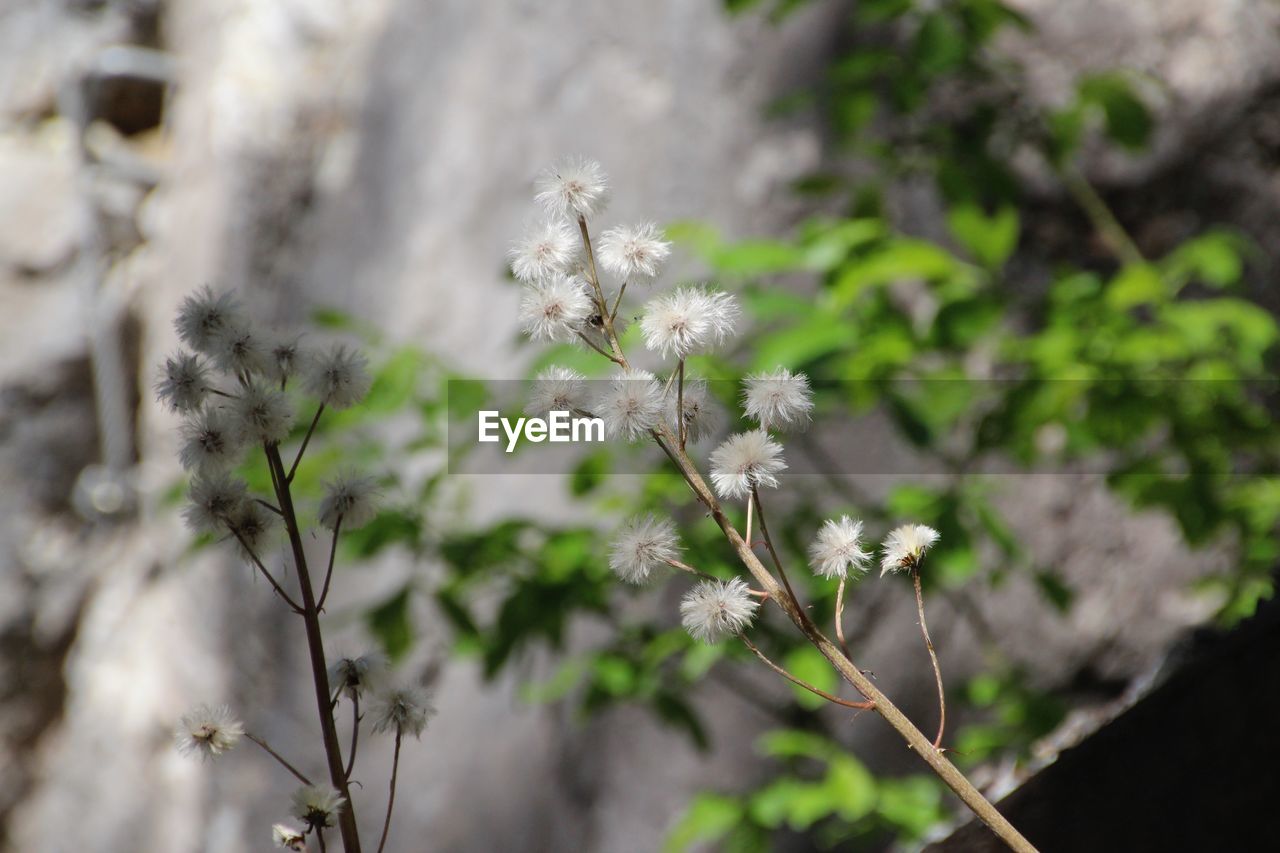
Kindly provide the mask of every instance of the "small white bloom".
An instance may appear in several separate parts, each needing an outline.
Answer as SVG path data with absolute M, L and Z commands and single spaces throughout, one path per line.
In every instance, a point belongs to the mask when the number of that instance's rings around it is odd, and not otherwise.
M 345 798 L 332 786 L 325 784 L 306 785 L 296 789 L 292 796 L 292 814 L 314 830 L 335 826 L 337 814 L 346 804 Z
M 781 446 L 769 438 L 768 434 L 760 429 L 733 435 L 720 445 L 710 456 L 712 483 L 718 495 L 724 499 L 738 499 L 748 496 L 753 489 L 764 487 L 776 488 L 778 484 L 777 474 L 788 466 L 781 457 Z
M 847 577 L 849 571 L 865 572 L 872 557 L 862 546 L 863 523 L 843 514 L 839 520 L 826 520 L 809 549 L 811 566 L 816 574 L 829 580 Z
M 428 699 L 424 691 L 409 687 L 402 687 L 389 690 L 379 695 L 370 710 L 373 721 L 373 730 L 376 734 L 397 731 L 419 738 L 428 721 L 437 711 Z
M 247 499 L 227 518 L 226 525 L 236 543 L 241 554 L 247 559 L 251 559 L 255 556 L 261 558 L 265 544 L 275 528 L 277 516 L 255 500 Z
M 809 421 L 813 405 L 808 378 L 802 373 L 792 373 L 784 367 L 771 372 L 765 372 L 748 376 L 745 381 L 744 405 L 747 416 L 755 420 L 766 430 L 804 424 Z
M 217 367 L 227 373 L 235 376 L 260 374 L 267 369 L 269 358 L 267 345 L 248 320 L 242 317 L 234 317 L 224 324 L 222 328 L 211 337 L 212 357 Z
M 740 578 L 736 577 L 726 581 L 702 581 L 684 596 L 680 608 L 684 628 L 695 639 L 705 643 L 714 644 L 724 637 L 739 634 L 750 624 L 759 605 L 749 594 L 749 586 Z
M 571 272 L 579 254 L 580 238 L 564 221 L 545 220 L 535 225 L 510 249 L 508 256 L 513 274 L 519 280 L 526 283 L 533 283 Z
M 907 524 L 896 528 L 889 533 L 883 544 L 882 570 L 881 575 L 917 567 L 927 551 L 939 540 L 939 532 L 927 526 L 918 524 Z
M 210 532 L 225 529 L 225 519 L 237 513 L 247 499 L 247 484 L 242 480 L 223 473 L 198 474 L 192 481 L 189 488 L 190 503 L 184 510 L 183 514 L 189 525 L 198 531 Z
M 202 705 L 181 716 L 175 732 L 175 743 L 179 751 L 185 754 L 197 754 L 206 759 L 214 758 L 234 748 L 244 733 L 243 725 L 225 705 L 218 706 Z
M 602 211 L 608 202 L 609 192 L 607 177 L 599 163 L 593 160 L 579 157 L 568 157 L 542 172 L 537 181 L 535 201 L 550 215 L 572 218 L 592 216 Z
M 569 411 L 581 410 L 585 407 L 584 388 L 584 376 L 576 370 L 558 366 L 550 366 L 539 373 L 533 382 L 525 411 L 529 416 L 543 417 L 552 411 Z
M 286 438 L 293 423 L 294 413 L 289 401 L 283 392 L 257 381 L 251 381 L 248 385 L 241 388 L 237 397 L 229 402 L 229 411 L 242 440 L 246 443 L 277 443 Z
M 369 391 L 372 380 L 367 368 L 367 359 L 362 353 L 341 343 L 307 360 L 304 378 L 305 389 L 307 393 L 317 398 L 326 406 L 339 410 L 348 408 L 360 402 Z
M 683 403 L 684 420 L 686 439 L 690 442 L 697 442 L 714 433 L 720 425 L 720 412 L 708 392 L 705 380 L 691 380 L 686 378 L 684 385 L 682 402 L 674 385 L 668 393 L 667 408 L 667 418 L 673 430 L 679 431 L 679 419 L 676 411 L 679 404 Z
M 661 239 L 657 226 L 651 222 L 635 226 L 614 228 L 607 231 L 601 236 L 599 253 L 602 266 L 623 280 L 648 281 L 657 276 L 663 263 L 671 253 L 671 244 Z
M 651 373 L 641 370 L 620 371 L 609 384 L 607 389 L 593 405 L 593 413 L 604 420 L 607 434 L 611 437 L 621 437 L 631 441 L 641 438 L 659 422 L 663 413 L 663 398 L 662 389 Z
M 343 531 L 355 530 L 365 525 L 377 515 L 377 483 L 374 478 L 352 473 L 344 473 L 325 483 L 325 492 L 319 508 L 320 525 L 330 530 L 336 529 L 340 518 Z
M 700 287 L 684 287 L 651 300 L 645 307 L 641 325 L 647 347 L 665 356 L 673 354 L 679 358 L 717 346 L 733 333 L 739 312 L 736 300 L 729 294 Z
M 302 347 L 298 336 L 291 337 L 277 337 L 268 346 L 265 371 L 267 376 L 277 382 L 283 382 L 297 374 L 308 362 L 307 355 Z
M 272 826 L 272 835 L 274 847 L 295 851 L 305 851 L 305 838 L 301 831 L 289 825 L 278 823 Z
M 210 405 L 205 407 L 187 419 L 181 426 L 182 444 L 179 451 L 179 460 L 184 469 L 191 471 L 212 471 L 223 470 L 234 465 L 238 460 L 242 445 L 240 433 L 226 409 Z
M 567 276 L 556 276 L 550 279 L 525 286 L 520 305 L 519 316 L 522 328 L 533 340 L 572 341 L 577 331 L 593 312 L 594 302 L 578 279 Z
M 679 557 L 680 547 L 673 523 L 668 519 L 659 519 L 651 514 L 629 520 L 617 532 L 610 550 L 609 567 L 623 581 L 635 584 L 643 583 L 655 567 L 664 566 Z
M 330 689 L 341 691 L 350 698 L 358 698 L 367 690 L 379 683 L 386 670 L 387 662 L 384 656 L 374 651 L 357 657 L 342 657 L 333 662 L 329 668 Z
M 156 384 L 157 398 L 168 405 L 172 410 L 181 412 L 190 411 L 199 407 L 207 396 L 208 380 L 208 372 L 206 366 L 198 355 L 180 352 L 166 359 L 162 377 Z
M 175 324 L 180 339 L 195 350 L 210 355 L 217 349 L 217 336 L 230 325 L 238 321 L 241 316 L 240 304 L 232 293 L 217 294 L 207 285 L 185 298 L 180 306 Z

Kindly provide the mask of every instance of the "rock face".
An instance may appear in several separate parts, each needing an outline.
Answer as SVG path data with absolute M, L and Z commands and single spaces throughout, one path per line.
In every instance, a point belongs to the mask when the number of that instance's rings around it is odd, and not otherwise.
M 314 755 L 298 631 L 248 575 L 214 555 L 184 557 L 186 539 L 160 497 L 176 479 L 171 418 L 150 402 L 151 367 L 175 344 L 168 320 L 183 294 L 205 281 L 244 288 L 280 322 L 299 321 L 315 303 L 338 306 L 440 353 L 465 373 L 516 377 L 526 356 L 514 346 L 515 289 L 503 279 L 502 253 L 528 213 L 532 174 L 563 153 L 586 153 L 603 161 L 618 191 L 610 220 L 704 218 L 732 235 L 781 232 L 802 210 L 785 186 L 825 156 L 817 128 L 761 118 L 771 98 L 820 74 L 846 8 L 820 2 L 774 28 L 756 19 L 725 19 L 716 3 L 663 0 L 641 4 L 444 0 L 250 0 L 92 3 L 14 0 L 0 18 L 0 436 L 0 759 L 0 837 L 12 851 L 262 850 L 270 823 L 284 816 L 290 777 L 248 753 L 202 767 L 170 748 L 172 720 L 198 701 L 231 701 L 254 729 L 291 756 Z M 754 767 L 747 749 L 695 756 L 680 738 L 625 710 L 582 726 L 518 701 L 512 682 L 484 689 L 469 664 L 448 663 L 438 684 L 440 715 L 406 760 L 392 849 L 505 850 L 655 850 L 690 790 L 738 784 Z M 997 633 L 1044 638 L 1026 663 L 1049 672 L 1087 671 L 1121 684 L 1154 663 L 1177 631 L 1196 619 L 1177 592 L 1206 566 L 1182 553 L 1161 521 L 1141 518 L 1079 548 L 1080 533 L 1116 515 L 1104 496 L 1045 486 L 1021 502 L 1026 530 L 1054 516 L 1054 529 L 1030 533 L 1037 547 L 1062 550 L 1065 577 L 1088 592 L 1069 625 L 1048 622 L 1033 590 L 1014 586 L 980 607 Z M 1108 46 L 1142 45 L 1145 66 L 1170 80 L 1175 129 L 1147 166 L 1093 164 L 1095 178 L 1131 194 L 1201 155 L 1193 128 L 1220 101 L 1262 128 L 1256 96 L 1280 75 L 1266 0 L 1230 4 L 1238 15 L 1196 4 L 1104 2 L 1093 15 L 1065 15 L 1052 3 L 1025 5 L 1046 30 L 1009 48 L 1035 60 L 1033 96 L 1053 98 L 1060 76 L 1116 60 Z M 892 589 L 857 605 L 892 627 L 870 633 L 866 649 L 909 713 L 930 715 L 930 684 L 892 664 L 912 642 L 912 603 Z M 1242 162 L 1262 162 L 1261 147 L 1210 162 L 1220 186 L 1250 185 L 1232 198 L 1245 222 L 1275 207 L 1274 189 L 1241 176 Z M 715 682 L 705 692 L 722 743 L 744 742 L 764 720 Z M 973 625 L 943 605 L 934 623 L 957 679 L 980 657 Z M 376 741 L 362 748 L 364 820 L 379 811 L 390 750 Z M 474 497 L 481 518 L 531 511 L 531 496 L 493 478 Z M 911 766 L 900 748 L 866 725 L 854 747 L 880 767 Z M 1121 578 L 1102 571 L 1105 551 L 1146 554 Z M 431 566 L 380 565 L 372 588 Z M 339 583 L 337 609 L 366 601 L 370 591 Z M 1087 25 L 1102 19 L 1125 21 L 1095 40 Z M 1240 142 L 1219 135 L 1209 149 L 1227 154 Z M 334 637 L 339 649 L 364 640 L 351 631 Z M 420 664 L 440 638 L 427 636 Z

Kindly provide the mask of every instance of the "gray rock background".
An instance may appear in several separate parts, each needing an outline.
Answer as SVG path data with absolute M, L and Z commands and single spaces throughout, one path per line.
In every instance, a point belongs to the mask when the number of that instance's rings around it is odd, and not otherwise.
M 845 5 L 819 2 L 775 28 L 756 18 L 726 19 L 712 0 L 601 3 L 443 0 L 169 0 L 2 0 L 0 25 L 0 768 L 0 845 L 15 851 L 236 851 L 265 849 L 269 824 L 285 815 L 289 777 L 248 750 L 211 766 L 183 759 L 170 747 L 173 720 L 196 701 L 231 701 L 252 728 L 292 755 L 307 755 L 310 720 L 299 633 L 248 574 L 209 551 L 192 558 L 173 508 L 160 498 L 176 477 L 172 419 L 151 402 L 152 367 L 175 343 L 169 320 L 181 296 L 204 281 L 246 288 L 263 311 L 287 324 L 322 302 L 349 310 L 481 377 L 517 376 L 527 353 L 514 346 L 515 289 L 503 281 L 502 254 L 528 212 L 531 175 L 562 153 L 585 152 L 605 163 L 618 190 L 611 218 L 706 219 L 732 235 L 782 232 L 804 212 L 785 185 L 827 156 L 822 128 L 761 118 L 769 99 L 815 77 L 837 42 Z M 636 711 L 620 710 L 583 724 L 563 709 L 522 704 L 515 677 L 484 687 L 471 664 L 448 662 L 436 682 L 441 713 L 421 743 L 406 751 L 393 849 L 653 851 L 691 790 L 734 786 L 758 771 L 745 745 L 767 718 L 740 700 L 721 674 L 703 692 L 721 749 L 704 757 Z M 1092 158 L 1088 174 L 1122 204 L 1151 205 L 1155 242 L 1202 211 L 1264 237 L 1276 228 L 1271 96 L 1280 74 L 1276 5 L 1262 0 L 1221 3 L 1022 0 L 1040 30 L 1002 45 L 1030 68 L 1029 95 L 1052 103 L 1080 69 L 1134 64 L 1158 77 L 1163 131 L 1152 154 L 1136 159 Z M 939 602 L 931 621 L 957 681 L 993 643 L 1055 684 L 1079 675 L 1125 683 L 1153 669 L 1177 635 L 1208 612 L 1185 592 L 1188 580 L 1221 567 L 1215 554 L 1185 554 L 1166 519 L 1126 516 L 1094 482 L 1020 479 L 1005 499 L 1033 549 L 1056 563 L 1082 598 L 1067 620 L 1048 612 L 1029 585 L 1012 584 L 980 603 Z M 889 586 L 857 602 L 865 659 L 909 713 L 931 716 L 930 684 L 915 671 L 912 602 Z M 566 514 L 535 479 L 468 483 L 475 518 L 491 519 L 513 511 Z M 338 613 L 433 567 L 390 559 L 355 578 L 338 578 Z M 91 90 L 109 122 L 76 120 L 84 79 L 106 79 L 119 67 L 170 75 L 168 84 Z M 911 766 L 900 745 L 867 719 L 855 724 L 854 749 L 880 767 Z M 362 747 L 364 822 L 381 812 L 388 746 Z M 905 222 L 936 229 L 937 204 L 913 191 L 895 199 Z M 427 636 L 410 667 L 438 664 L 442 637 Z M 358 649 L 365 639 L 340 623 L 333 645 Z M 738 674 L 763 695 L 778 688 L 762 672 Z M 589 642 L 598 628 L 583 624 L 577 642 Z

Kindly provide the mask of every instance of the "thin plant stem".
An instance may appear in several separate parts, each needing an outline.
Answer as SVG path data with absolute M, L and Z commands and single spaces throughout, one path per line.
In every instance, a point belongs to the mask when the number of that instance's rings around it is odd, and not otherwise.
M 624 280 L 621 285 L 618 292 L 612 309 L 610 312 L 610 322 L 615 324 L 618 311 L 624 294 L 627 287 L 627 281 Z
M 945 728 L 946 714 L 945 693 L 939 663 L 934 646 L 931 640 L 925 619 L 921 580 L 918 566 L 913 566 L 911 571 L 921 631 L 930 657 L 935 676 L 939 699 L 940 715 L 938 731 L 933 743 L 935 748 L 940 748 Z
M 686 449 L 686 429 L 684 405 L 685 359 L 681 358 L 678 365 L 677 400 L 677 420 L 679 445 L 681 452 Z
M 259 498 L 254 498 L 255 502 L 277 515 L 282 516 L 283 514 L 279 508 L 269 502 Z
M 353 771 L 357 752 L 359 731 L 361 720 L 361 716 L 359 712 L 359 694 L 353 691 L 352 700 L 352 735 L 350 751 L 348 759 L 348 763 L 345 769 L 345 777 L 349 780 Z
M 678 560 L 670 559 L 664 561 L 670 566 L 679 570 L 689 573 L 707 580 L 716 581 L 722 580 L 721 578 L 698 569 Z M 751 589 L 747 590 L 749 595 L 763 599 L 767 598 L 767 593 L 760 590 Z
M 402 730 L 397 724 L 393 756 L 393 763 L 390 780 L 389 798 L 380 841 L 376 853 L 382 853 L 387 839 L 395 798 L 399 759 L 402 737 Z
M 325 404 L 321 402 L 318 407 L 300 447 L 285 479 L 285 483 L 292 483 L 298 467 L 310 441 L 320 418 L 325 408 Z
M 581 331 L 577 331 L 578 337 L 588 345 L 592 349 L 609 359 L 616 364 L 622 365 L 624 363 L 613 355 L 603 349 L 594 342 Z
M 844 635 L 843 624 L 844 597 L 846 582 L 845 578 L 841 577 L 838 583 L 835 606 L 834 621 L 836 637 L 839 645 L 846 657 L 850 657 L 849 648 Z
M 754 510 L 754 499 L 749 496 L 747 504 L 745 531 L 745 540 L 750 548 L 752 541 L 752 526 Z
M 326 853 L 326 843 L 323 834 L 323 830 L 317 830 L 316 835 L 318 843 L 320 849 L 320 853 Z
M 585 216 L 579 215 L 578 222 L 581 236 L 588 262 L 589 279 L 595 293 L 606 335 L 615 359 L 625 369 L 628 365 L 618 342 L 614 326 L 613 318 L 608 308 L 599 279 L 594 253 Z
M 799 609 L 799 600 L 790 584 L 768 530 L 764 513 L 757 489 L 753 487 L 751 493 L 751 500 L 755 503 L 760 532 L 766 546 L 787 593 Z
M 230 531 L 236 538 L 252 562 L 271 585 L 273 589 L 296 613 L 303 614 L 303 608 L 294 601 L 285 591 L 266 568 L 241 533 L 228 523 L 224 517 L 224 521 Z
M 340 514 L 335 522 L 326 572 L 324 579 L 320 596 L 318 600 L 317 607 L 323 611 L 329 590 L 333 571 L 340 529 L 343 518 Z
M 749 649 L 763 662 L 774 671 L 789 681 L 806 690 L 832 703 L 842 706 L 860 710 L 871 710 L 875 705 L 868 701 L 860 702 L 844 700 L 818 688 L 798 678 L 773 662 L 743 634 L 739 634 L 740 638 Z
M 245 737 L 255 743 L 265 751 L 296 778 L 305 785 L 311 785 L 312 781 L 298 770 L 278 753 L 263 739 L 251 733 L 246 732 Z

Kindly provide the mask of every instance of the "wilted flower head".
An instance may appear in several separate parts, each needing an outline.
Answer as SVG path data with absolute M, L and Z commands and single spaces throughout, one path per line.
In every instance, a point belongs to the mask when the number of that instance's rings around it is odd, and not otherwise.
M 907 524 L 896 528 L 890 532 L 883 543 L 882 576 L 888 572 L 895 572 L 917 567 L 927 551 L 939 540 L 939 532 L 927 526 L 918 524 Z
M 680 607 L 683 626 L 694 639 L 707 643 L 715 643 L 724 637 L 738 634 L 749 626 L 759 605 L 749 594 L 749 586 L 740 578 L 736 577 L 727 581 L 709 580 L 701 582 L 685 595 Z
M 346 801 L 336 789 L 326 783 L 316 785 L 306 785 L 296 789 L 292 797 L 292 814 L 314 830 L 334 826 L 338 812 L 346 805 Z
M 579 157 L 568 157 L 542 172 L 536 183 L 536 202 L 550 215 L 573 218 L 592 216 L 602 211 L 607 203 L 609 194 L 607 177 L 599 163 L 593 160 Z
M 779 368 L 774 371 L 755 374 L 745 379 L 744 405 L 747 416 L 757 421 L 762 429 L 772 429 L 807 423 L 813 406 L 808 378 L 802 373 L 793 373 L 785 368 Z
M 198 474 L 192 481 L 188 492 L 190 503 L 184 510 L 184 516 L 190 526 L 199 531 L 210 532 L 225 529 L 225 520 L 238 512 L 247 499 L 247 484 L 242 480 L 219 472 Z
M 325 492 L 319 508 L 320 525 L 332 531 L 336 528 L 340 519 L 343 531 L 354 530 L 364 526 L 377 515 L 377 483 L 374 478 L 353 473 L 345 473 L 325 483 Z
M 301 831 L 289 825 L 278 823 L 273 825 L 272 832 L 273 844 L 278 848 L 296 851 L 305 851 L 305 838 Z
M 679 557 L 680 547 L 673 523 L 668 519 L 659 519 L 651 514 L 631 519 L 622 525 L 615 536 L 610 551 L 610 569 L 624 581 L 637 584 L 644 582 L 655 567 L 663 566 Z
M 372 380 L 367 368 L 367 359 L 362 353 L 343 344 L 337 344 L 307 360 L 304 376 L 305 391 L 330 408 L 342 410 L 355 405 L 361 401 L 371 388 Z
M 570 273 L 578 256 L 580 244 L 578 236 L 565 222 L 557 220 L 545 220 L 536 224 L 510 249 L 508 256 L 513 274 L 522 282 L 533 283 L 558 275 Z
M 301 347 L 300 336 L 276 337 L 268 346 L 265 371 L 268 376 L 277 382 L 284 381 L 292 377 L 300 371 L 306 362 L 305 353 Z
M 393 732 L 397 731 L 418 737 L 425 728 L 428 721 L 437 711 L 429 701 L 424 691 L 409 687 L 401 687 L 386 691 L 378 696 L 370 711 L 373 721 L 373 732 L 378 733 Z
M 850 571 L 866 571 L 872 555 L 862 548 L 863 523 L 843 514 L 839 520 L 826 520 L 809 549 L 811 566 L 816 574 L 827 579 L 845 578 Z
M 615 227 L 604 232 L 600 241 L 599 256 L 603 266 L 623 280 L 650 280 L 657 276 L 663 263 L 671 253 L 671 245 L 660 237 L 657 226 L 651 222 L 634 226 Z
M 290 402 L 283 392 L 257 381 L 252 381 L 240 388 L 238 396 L 229 402 L 229 411 L 242 440 L 247 443 L 277 443 L 287 437 L 294 415 Z
M 519 313 L 522 328 L 531 339 L 567 342 L 574 339 L 575 334 L 592 314 L 593 301 L 577 278 L 560 275 L 524 287 Z
M 266 541 L 275 528 L 277 517 L 255 500 L 247 499 L 227 518 L 226 526 L 236 540 L 242 554 L 248 559 L 260 554 Z
M 712 485 L 722 499 L 736 499 L 748 496 L 754 489 L 762 487 L 776 488 L 778 484 L 777 474 L 788 466 L 781 457 L 781 446 L 775 442 L 762 430 L 754 430 L 731 436 L 710 455 Z
M 191 471 L 217 471 L 233 466 L 238 460 L 242 445 L 240 431 L 230 415 L 224 408 L 210 405 L 193 414 L 181 426 L 182 444 L 179 451 L 179 460 L 184 469 Z
M 350 698 L 357 698 L 381 679 L 387 665 L 386 658 L 374 651 L 357 657 L 341 657 L 334 661 L 329 668 L 330 689 L 341 691 Z
M 739 312 L 736 302 L 730 294 L 698 287 L 684 287 L 651 300 L 645 307 L 641 327 L 647 347 L 665 356 L 673 354 L 679 358 L 706 350 L 723 342 L 733 331 Z
M 206 759 L 216 757 L 234 748 L 244 733 L 243 725 L 225 705 L 218 706 L 202 705 L 181 716 L 175 732 L 175 742 L 178 750 L 184 754 L 197 754 Z
M 246 318 L 237 316 L 230 319 L 211 337 L 212 357 L 218 368 L 232 375 L 259 374 L 266 370 L 268 363 L 268 351 L 266 343 Z
M 642 437 L 660 421 L 663 411 L 663 397 L 661 388 L 651 373 L 641 370 L 630 370 L 617 373 L 606 390 L 594 404 L 593 413 L 604 420 L 607 434 L 612 437 L 621 437 L 631 441 Z
M 180 339 L 195 350 L 207 354 L 214 354 L 218 345 L 217 336 L 240 319 L 241 313 L 239 302 L 232 293 L 215 294 L 207 285 L 184 299 L 180 306 L 175 324 Z
M 529 398 L 525 407 L 526 414 L 533 416 L 544 416 L 553 411 L 572 411 L 584 408 L 584 376 L 576 370 L 558 366 L 550 366 L 539 373 L 532 384 Z
M 200 406 L 207 395 L 208 379 L 207 367 L 198 355 L 180 352 L 165 361 L 162 378 L 156 384 L 157 398 L 175 411 L 183 412 L 192 410 Z
M 685 379 L 682 400 L 674 388 L 669 391 L 667 397 L 667 418 L 673 430 L 679 430 L 678 405 L 683 404 L 684 424 L 686 437 L 689 442 L 697 442 L 715 432 L 720 422 L 719 410 L 709 395 L 705 381 Z

